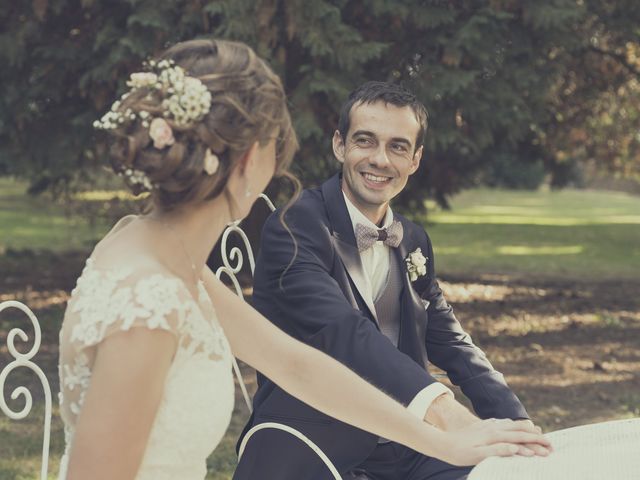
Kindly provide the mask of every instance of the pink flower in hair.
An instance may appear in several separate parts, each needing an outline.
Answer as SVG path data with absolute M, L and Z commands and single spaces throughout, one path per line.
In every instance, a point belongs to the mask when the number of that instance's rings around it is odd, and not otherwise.
M 168 146 L 173 145 L 175 141 L 171 127 L 163 118 L 154 118 L 151 122 L 149 128 L 149 134 L 154 143 L 154 147 L 158 149 L 162 149 Z
M 215 154 L 208 148 L 205 153 L 204 164 L 204 171 L 209 175 L 214 175 L 217 171 L 219 167 L 219 157 Z

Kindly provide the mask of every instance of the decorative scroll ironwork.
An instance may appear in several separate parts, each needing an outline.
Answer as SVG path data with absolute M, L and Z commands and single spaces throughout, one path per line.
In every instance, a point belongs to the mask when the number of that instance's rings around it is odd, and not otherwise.
M 5 382 L 9 374 L 16 368 L 25 367 L 35 372 L 42 384 L 44 390 L 45 404 L 45 412 L 41 471 L 41 480 L 46 480 L 48 467 L 52 408 L 52 397 L 50 385 L 42 369 L 31 361 L 40 348 L 41 340 L 41 331 L 39 323 L 33 312 L 23 303 L 16 301 L 5 301 L 0 304 L 0 313 L 4 310 L 10 308 L 16 308 L 26 314 L 32 323 L 34 330 L 34 339 L 32 348 L 26 353 L 20 353 L 15 346 L 15 337 L 18 336 L 22 342 L 27 342 L 29 338 L 25 331 L 19 328 L 14 328 L 9 331 L 7 338 L 8 351 L 14 359 L 0 371 L 0 408 L 5 415 L 14 420 L 24 419 L 31 411 L 33 400 L 31 392 L 25 386 L 20 386 L 14 389 L 11 395 L 12 400 L 16 400 L 20 397 L 24 398 L 24 407 L 19 411 L 14 411 L 8 406 L 4 397 Z
M 219 280 L 224 274 L 230 279 L 237 295 L 244 299 L 244 296 L 237 276 L 242 269 L 244 264 L 244 258 L 242 249 L 238 247 L 234 247 L 229 250 L 228 243 L 229 238 L 233 233 L 241 238 L 246 252 L 252 277 L 255 269 L 255 259 L 253 250 L 246 234 L 240 225 L 241 220 L 232 223 L 224 230 L 221 242 L 221 253 L 223 265 L 217 269 L 215 273 Z M 244 399 L 249 411 L 252 412 L 252 404 L 250 398 L 235 357 L 233 359 L 233 368 L 242 392 Z M 264 193 L 259 196 L 265 201 L 272 212 L 276 209 L 271 200 Z

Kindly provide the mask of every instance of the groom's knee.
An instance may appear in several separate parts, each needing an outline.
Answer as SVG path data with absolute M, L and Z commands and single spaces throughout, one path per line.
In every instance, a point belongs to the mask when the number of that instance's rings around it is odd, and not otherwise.
M 278 430 L 266 430 L 255 432 L 247 443 L 232 480 L 263 480 L 267 479 L 290 480 L 334 480 L 333 476 L 319 457 L 307 446 L 291 434 Z

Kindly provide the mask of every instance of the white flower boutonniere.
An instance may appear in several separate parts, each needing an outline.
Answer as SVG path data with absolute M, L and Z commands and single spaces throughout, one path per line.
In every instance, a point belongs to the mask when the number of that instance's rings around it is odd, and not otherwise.
M 421 276 L 426 275 L 427 271 L 426 265 L 429 257 L 425 257 L 422 253 L 421 248 L 417 248 L 416 250 L 410 253 L 405 260 L 410 278 L 412 282 L 416 280 Z

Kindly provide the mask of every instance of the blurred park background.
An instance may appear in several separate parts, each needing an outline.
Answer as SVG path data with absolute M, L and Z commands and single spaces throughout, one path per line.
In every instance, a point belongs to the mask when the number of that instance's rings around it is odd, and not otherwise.
M 317 185 L 339 168 L 330 153 L 330 138 L 337 124 L 340 104 L 357 84 L 370 79 L 400 82 L 415 91 L 430 111 L 424 162 L 394 206 L 427 228 L 436 248 L 436 266 L 444 290 L 462 323 L 523 400 L 534 420 L 550 430 L 586 423 L 640 415 L 640 10 L 635 0 L 49 0 L 0 3 L 0 267 L 0 301 L 15 299 L 25 302 L 38 314 L 43 330 L 43 345 L 37 357 L 57 394 L 57 338 L 65 303 L 91 247 L 122 214 L 139 210 L 144 202 L 128 196 L 109 172 L 105 146 L 90 126 L 124 90 L 126 78 L 146 59 L 174 42 L 207 35 L 245 41 L 270 63 L 283 79 L 301 148 L 293 168 L 307 186 Z M 23 405 L 8 398 L 15 385 L 30 385 L 36 399 L 33 415 L 19 423 L 0 415 L 0 479 L 34 479 L 38 469 L 42 426 L 42 395 L 31 373 L 16 370 L 5 384 L 4 397 L 16 411 Z M 248 412 L 238 398 L 235 417 L 222 445 L 209 459 L 210 479 L 229 479 L 236 460 L 233 445 Z M 10 361 L 5 340 L 10 328 L 28 323 L 19 315 L 5 311 L 0 319 L 0 369 Z M 62 442 L 61 423 L 54 409 L 51 478 L 55 478 Z M 276 181 L 267 191 L 282 204 L 288 191 Z M 265 213 L 258 211 L 247 222 L 256 233 Z

